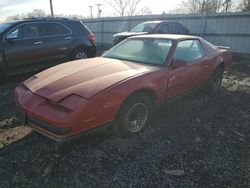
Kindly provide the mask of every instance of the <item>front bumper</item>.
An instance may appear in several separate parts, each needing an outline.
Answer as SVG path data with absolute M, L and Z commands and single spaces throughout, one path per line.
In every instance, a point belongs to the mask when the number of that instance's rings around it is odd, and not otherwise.
M 105 127 L 105 125 L 113 121 L 111 118 L 108 118 L 101 113 L 97 112 L 96 108 L 89 108 L 95 105 L 91 103 L 87 105 L 91 106 L 89 107 L 83 106 L 80 108 L 70 110 L 66 110 L 63 108 L 52 103 L 46 99 L 33 93 L 23 85 L 19 85 L 15 90 L 16 100 L 18 105 L 25 114 L 26 123 L 24 124 L 29 126 L 38 132 L 54 140 L 59 141 L 63 141 L 67 140 L 72 139 L 93 130 Z M 99 100 L 98 105 L 99 107 Z
M 16 98 L 16 103 L 17 105 L 21 110 L 24 114 L 24 125 L 27 125 L 34 129 L 59 139 L 65 137 L 66 137 L 72 134 L 72 130 L 69 126 L 70 116 L 70 112 L 65 111 L 60 109 L 61 108 L 54 108 L 48 104 L 47 100 L 41 97 L 34 94 L 22 85 L 21 85 L 16 88 L 15 92 Z
M 27 124 L 31 126 L 35 126 L 52 133 L 59 135 L 65 135 L 70 133 L 70 129 L 65 127 L 57 127 L 48 123 L 33 117 L 28 117 L 27 120 Z

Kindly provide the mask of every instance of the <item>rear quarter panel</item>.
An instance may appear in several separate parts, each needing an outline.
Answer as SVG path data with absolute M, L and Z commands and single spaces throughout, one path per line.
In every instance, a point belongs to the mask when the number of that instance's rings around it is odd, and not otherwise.
M 222 56 L 225 68 L 225 69 L 229 69 L 232 63 L 232 61 L 233 57 L 231 52 L 227 50 L 222 50 L 221 48 L 220 53 L 221 51 L 221 56 Z
M 230 67 L 232 59 L 232 53 L 229 51 L 225 49 L 221 49 L 216 47 L 212 45 L 207 43 L 207 42 L 202 39 L 201 38 L 201 42 L 203 46 L 205 53 L 209 61 L 209 62 L 206 72 L 207 70 L 207 80 L 210 80 L 215 70 L 219 65 L 223 63 L 225 69 L 227 69 Z

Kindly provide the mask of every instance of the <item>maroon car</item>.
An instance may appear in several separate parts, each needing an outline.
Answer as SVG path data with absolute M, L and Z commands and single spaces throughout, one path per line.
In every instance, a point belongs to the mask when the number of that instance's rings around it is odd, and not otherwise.
M 110 125 L 120 134 L 124 136 L 128 136 L 137 134 L 144 130 L 150 119 L 154 107 L 170 101 L 198 88 L 205 86 L 216 92 L 220 87 L 224 71 L 230 64 L 232 56 L 228 50 L 218 48 L 199 37 L 178 35 L 145 35 L 130 38 L 120 43 L 108 51 L 101 57 L 75 61 L 70 62 L 56 66 L 33 76 L 18 86 L 15 92 L 18 103 L 25 114 L 26 124 L 41 133 L 56 139 L 65 139 L 70 138 L 94 129 Z

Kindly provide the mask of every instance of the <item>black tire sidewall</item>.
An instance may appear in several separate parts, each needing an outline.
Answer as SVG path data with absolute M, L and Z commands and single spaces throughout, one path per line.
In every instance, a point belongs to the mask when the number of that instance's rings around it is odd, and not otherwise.
M 223 67 L 219 66 L 220 67 L 217 67 L 209 83 L 209 90 L 213 92 L 216 92 L 220 90 L 222 82 L 224 70 Z M 213 87 L 214 81 L 215 78 L 219 73 L 221 78 L 219 87 L 216 89 Z
M 124 104 L 122 106 L 119 112 L 114 125 L 115 127 L 114 126 L 115 133 L 122 137 L 128 137 L 136 135 L 144 131 L 148 125 L 150 121 L 152 114 L 152 103 L 149 98 L 145 95 L 141 93 L 138 93 L 128 98 Z M 130 109 L 133 104 L 138 103 L 138 102 L 142 103 L 146 105 L 148 109 L 148 118 L 143 128 L 139 130 L 140 131 L 134 133 L 129 131 L 128 130 L 125 122 L 125 118 L 129 109 Z
M 73 60 L 79 60 L 81 59 L 77 59 L 76 56 L 79 52 L 84 52 L 85 53 L 87 57 L 85 58 L 89 58 L 89 54 L 85 51 L 87 50 L 81 49 L 76 49 L 73 54 Z

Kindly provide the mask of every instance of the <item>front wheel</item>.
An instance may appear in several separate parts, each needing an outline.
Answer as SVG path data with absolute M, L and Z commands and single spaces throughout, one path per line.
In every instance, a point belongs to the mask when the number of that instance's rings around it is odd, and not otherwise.
M 220 66 L 218 67 L 217 67 L 209 83 L 209 89 L 216 92 L 217 91 L 220 89 L 223 77 L 224 69 L 224 68 Z
M 129 98 L 122 107 L 120 111 L 117 119 L 115 125 L 115 129 L 120 136 L 125 137 L 132 136 L 137 134 L 141 132 L 147 127 L 148 123 L 150 120 L 152 112 L 152 105 L 150 100 L 146 95 L 139 93 Z

